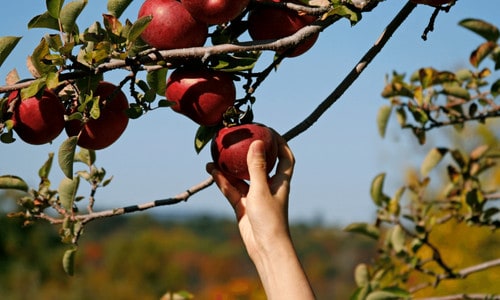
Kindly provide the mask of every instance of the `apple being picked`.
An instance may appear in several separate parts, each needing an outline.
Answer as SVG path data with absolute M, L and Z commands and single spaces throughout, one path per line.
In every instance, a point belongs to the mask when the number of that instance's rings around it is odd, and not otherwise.
M 12 119 L 14 123 L 13 129 L 24 142 L 35 145 L 39 145 L 51 142 L 54 139 L 61 133 L 64 127 L 64 116 L 65 110 L 63 105 L 55 93 L 45 88 L 41 96 L 35 96 L 22 100 L 19 96 L 19 91 L 14 91 L 9 94 L 8 101 L 9 104 L 17 98 L 13 111 Z
M 224 114 L 229 107 L 233 106 L 236 98 L 236 90 L 232 75 L 228 73 L 214 70 L 204 67 L 198 67 L 194 68 L 186 67 L 180 67 L 173 71 L 167 81 L 166 90 L 166 99 L 175 103 L 171 107 L 174 111 L 184 115 L 200 125 L 207 126 L 212 126 L 221 123 Z
M 208 27 L 206 23 L 196 20 L 192 16 L 181 3 L 175 0 L 146 0 L 142 5 L 138 13 L 139 18 L 146 16 L 153 16 L 152 20 L 141 34 L 142 39 L 151 46 L 159 50 L 163 50 L 185 48 L 203 46 L 206 40 L 208 33 Z
M 66 122 L 65 130 L 68 136 L 78 136 L 78 140 L 77 144 L 81 147 L 92 150 L 99 150 L 107 147 L 114 143 L 120 137 L 127 127 L 129 119 L 126 112 L 129 106 L 126 96 L 117 86 L 109 82 L 101 81 L 94 92 L 94 96 L 99 96 L 100 112 L 99 118 L 95 119 L 87 117 L 82 120 L 71 120 Z
M 246 8 L 250 1 L 248 0 L 181 0 L 181 2 L 194 18 L 208 24 L 221 24 L 232 20 L 238 16 Z
M 278 141 L 273 130 L 264 125 L 256 123 L 237 125 L 222 128 L 212 140 L 211 149 L 212 158 L 214 162 L 222 172 L 233 177 L 245 180 L 250 180 L 247 163 L 247 154 L 251 143 L 256 140 L 261 140 L 264 142 L 266 161 L 266 166 L 268 174 L 273 169 L 277 159 L 278 149 Z
M 293 34 L 302 28 L 310 24 L 316 20 L 316 16 L 306 15 L 302 15 L 295 11 L 289 9 L 283 8 L 264 6 L 259 6 L 249 12 L 248 21 L 248 31 L 251 37 L 254 41 L 261 40 L 268 40 L 284 38 Z M 312 47 L 320 34 L 316 34 L 304 41 L 285 55 L 288 57 L 295 57 L 304 53 Z M 280 50 L 280 52 L 287 51 L 285 50 Z

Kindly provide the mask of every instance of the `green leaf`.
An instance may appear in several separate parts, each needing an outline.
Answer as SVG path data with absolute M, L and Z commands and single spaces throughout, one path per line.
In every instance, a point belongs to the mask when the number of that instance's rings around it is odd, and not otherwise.
M 489 23 L 479 19 L 468 18 L 463 20 L 459 22 L 459 25 L 467 29 L 468 29 L 484 38 L 489 41 L 493 41 L 494 42 L 498 40 L 500 36 L 500 32 L 497 27 Z
M 253 69 L 257 61 L 260 56 L 261 52 L 255 51 L 257 52 L 244 52 L 232 54 L 221 54 L 211 57 L 211 68 L 218 70 L 222 70 L 227 72 L 231 72 L 244 71 Z
M 217 126 L 208 127 L 206 126 L 200 126 L 197 131 L 195 137 L 194 145 L 197 153 L 200 153 L 206 144 L 208 144 L 217 132 L 218 128 Z
M 78 190 L 80 177 L 77 176 L 72 179 L 65 177 L 62 179 L 58 188 L 59 199 L 62 207 L 69 211 L 72 211 L 73 205 L 75 200 L 76 194 Z
M 165 96 L 166 86 L 166 80 L 168 69 L 164 68 L 160 69 L 158 69 L 147 73 L 147 77 L 146 79 L 148 84 L 156 93 L 157 94 L 161 96 Z
M 368 286 L 370 281 L 369 275 L 368 268 L 366 264 L 358 264 L 355 269 L 354 275 L 356 284 L 359 288 L 360 287 Z
M 107 7 L 107 9 L 109 13 L 117 18 L 121 18 L 120 17 L 125 10 L 133 0 L 108 0 Z
M 21 178 L 17 176 L 11 175 L 4 175 L 0 176 L 0 189 L 12 189 L 27 192 L 29 188 L 26 182 Z
M 352 223 L 343 229 L 343 230 L 347 232 L 363 234 L 364 235 L 374 239 L 378 239 L 380 235 L 380 231 L 375 225 L 364 223 Z
M 144 30 L 149 24 L 152 20 L 152 16 L 143 16 L 133 23 L 128 34 L 127 39 L 129 43 L 132 43 L 136 41 Z
M 46 64 L 44 61 L 46 56 L 50 55 L 50 49 L 47 40 L 44 38 L 42 38 L 39 44 L 34 50 L 31 56 L 30 60 L 33 66 L 41 76 L 51 72 L 57 72 L 57 68 L 55 66 Z
M 49 157 L 39 170 L 38 173 L 38 174 L 41 179 L 45 179 L 48 178 L 50 173 L 53 162 L 54 152 L 53 154 L 52 152 L 48 154 Z
M 88 0 L 75 0 L 65 5 L 62 9 L 60 13 L 60 19 L 64 33 L 73 33 L 76 28 L 76 20 L 83 10 L 87 4 Z
M 381 290 L 379 291 L 375 291 L 369 294 L 366 298 L 366 300 L 402 300 L 401 295 L 398 295 L 400 294 L 389 291 L 385 291 Z
M 391 112 L 393 108 L 389 105 L 383 105 L 379 110 L 377 116 L 377 121 L 378 129 L 379 133 L 382 138 L 385 137 L 386 130 Z
M 467 89 L 463 88 L 457 84 L 452 83 L 450 84 L 443 84 L 443 90 L 440 92 L 446 95 L 455 97 L 463 99 L 467 101 L 471 99 L 470 93 Z
M 59 165 L 64 175 L 68 178 L 73 178 L 73 165 L 74 159 L 78 138 L 77 136 L 72 136 L 67 139 L 63 142 L 59 148 L 58 159 Z
M 46 86 L 46 79 L 44 78 L 39 78 L 33 81 L 32 81 L 28 87 L 22 89 L 21 92 L 21 99 L 27 99 L 36 95 Z
M 94 164 L 96 159 L 96 155 L 94 150 L 90 150 L 82 148 L 81 148 L 79 152 L 75 154 L 74 159 L 74 161 L 82 162 L 83 163 L 90 167 Z
M 74 273 L 75 258 L 77 249 L 76 247 L 72 247 L 71 249 L 66 250 L 63 256 L 62 262 L 63 268 L 67 275 L 72 276 Z
M 398 224 L 392 229 L 391 234 L 391 244 L 396 253 L 399 253 L 405 250 L 405 240 L 406 236 L 404 231 L 402 227 Z
M 58 19 L 51 16 L 49 12 L 45 12 L 45 13 L 36 16 L 31 19 L 28 23 L 28 29 L 39 28 L 46 28 L 55 30 L 59 31 L 60 30 L 59 23 Z
M 434 148 L 430 150 L 424 159 L 424 160 L 420 168 L 420 171 L 423 177 L 427 176 L 432 169 L 443 159 L 444 155 L 448 152 L 448 148 L 441 148 L 437 147 L 439 148 Z
M 499 79 L 493 83 L 490 90 L 493 97 L 498 97 L 496 96 L 500 95 L 500 79 Z
M 64 0 L 46 0 L 46 5 L 48 13 L 54 18 L 59 18 L 62 6 L 63 6 Z
M 0 66 L 2 65 L 5 60 L 16 46 L 20 40 L 21 38 L 22 37 L 10 36 L 3 36 L 5 37 L 0 37 Z
M 379 207 L 388 202 L 390 199 L 388 196 L 383 193 L 383 188 L 385 177 L 385 173 L 381 173 L 376 176 L 371 183 L 370 194 L 373 201 Z

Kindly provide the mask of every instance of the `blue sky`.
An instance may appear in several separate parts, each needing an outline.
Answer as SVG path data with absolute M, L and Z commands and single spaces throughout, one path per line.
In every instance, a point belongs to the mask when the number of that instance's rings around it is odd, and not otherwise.
M 460 20 L 470 17 L 483 19 L 498 25 L 499 2 L 494 0 L 459 0 L 450 13 L 441 13 L 427 41 L 423 41 L 420 37 L 433 11 L 430 7 L 419 6 L 393 37 L 375 60 L 337 103 L 310 129 L 289 142 L 297 160 L 290 201 L 290 216 L 292 221 L 305 220 L 320 220 L 326 223 L 344 225 L 352 222 L 371 221 L 375 210 L 369 196 L 369 188 L 372 178 L 381 172 L 386 172 L 389 191 L 399 185 L 405 166 L 418 164 L 426 148 L 420 146 L 392 122 L 385 140 L 378 136 L 375 119 L 377 111 L 386 102 L 379 96 L 384 84 L 384 76 L 394 70 L 410 73 L 421 67 L 433 66 L 439 69 L 454 69 L 467 66 L 464 61 L 475 46 L 482 42 L 479 37 L 456 25 Z M 111 184 L 98 192 L 96 208 L 100 209 L 132 205 L 176 195 L 202 180 L 206 179 L 205 164 L 212 159 L 207 148 L 197 155 L 193 147 L 193 138 L 198 125 L 168 109 L 151 112 L 137 120 L 132 120 L 120 140 L 108 148 L 97 152 L 97 165 L 105 168 L 114 178 Z M 254 107 L 255 120 L 268 125 L 283 133 L 304 119 L 336 86 L 375 41 L 386 25 L 406 2 L 399 0 L 388 0 L 381 3 L 373 12 L 365 14 L 362 21 L 352 28 L 347 21 L 339 22 L 323 32 L 312 50 L 301 56 L 285 60 L 256 92 L 257 101 Z M 46 31 L 40 30 L 27 30 L 26 23 L 35 15 L 45 11 L 45 1 L 17 0 L 4 3 L 0 12 L 0 36 L 11 35 L 23 36 L 15 54 L 11 55 L 0 69 L 1 80 L 12 68 L 16 68 L 22 77 L 29 77 L 25 64 L 26 58 Z M 32 185 L 38 185 L 37 171 L 46 159 L 49 152 L 55 152 L 66 137 L 63 133 L 52 145 L 32 146 L 19 141 L 11 145 L 1 144 L 0 174 L 14 174 L 22 177 Z M 187 202 L 172 206 L 151 209 L 158 214 L 211 213 L 229 215 L 233 212 L 217 189 L 213 186 L 195 195 Z M 81 29 L 96 21 L 101 21 L 101 14 L 106 12 L 106 1 L 91 0 L 78 22 Z M 136 13 L 143 2 L 135 0 L 122 17 L 136 20 Z M 55 189 L 63 175 L 55 164 L 52 173 L 52 184 Z M 110 72 L 105 75 L 106 80 L 117 82 L 125 72 Z M 89 192 L 84 188 L 79 195 L 87 196 Z

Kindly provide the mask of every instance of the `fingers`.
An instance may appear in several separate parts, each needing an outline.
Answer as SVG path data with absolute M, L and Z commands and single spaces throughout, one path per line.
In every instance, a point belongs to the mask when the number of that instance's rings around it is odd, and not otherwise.
M 265 147 L 264 142 L 260 140 L 256 140 L 250 144 L 247 156 L 247 162 L 251 185 L 251 189 L 257 192 L 269 192 L 268 182 L 267 184 L 268 177 L 266 165 Z
M 276 137 L 278 140 L 278 157 L 279 161 L 276 170 L 276 174 L 282 174 L 288 177 L 288 180 L 290 180 L 292 176 L 295 163 L 295 159 L 293 154 L 291 150 L 284 139 L 284 138 L 279 135 Z
M 242 196 L 246 195 L 248 191 L 248 185 L 244 182 L 240 180 L 235 179 L 226 177 L 220 170 L 218 170 L 214 163 L 207 163 L 206 168 L 207 172 L 212 176 L 215 182 L 223 194 L 228 200 L 237 213 L 238 215 L 238 211 L 236 211 L 240 203 Z

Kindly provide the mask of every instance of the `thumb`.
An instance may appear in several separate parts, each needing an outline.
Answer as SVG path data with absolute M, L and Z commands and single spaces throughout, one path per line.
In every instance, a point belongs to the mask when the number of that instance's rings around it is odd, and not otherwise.
M 255 185 L 259 186 L 263 185 L 267 186 L 267 172 L 264 142 L 260 140 L 256 140 L 251 143 L 247 156 L 247 161 L 248 169 L 250 177 L 251 185 L 255 186 Z

